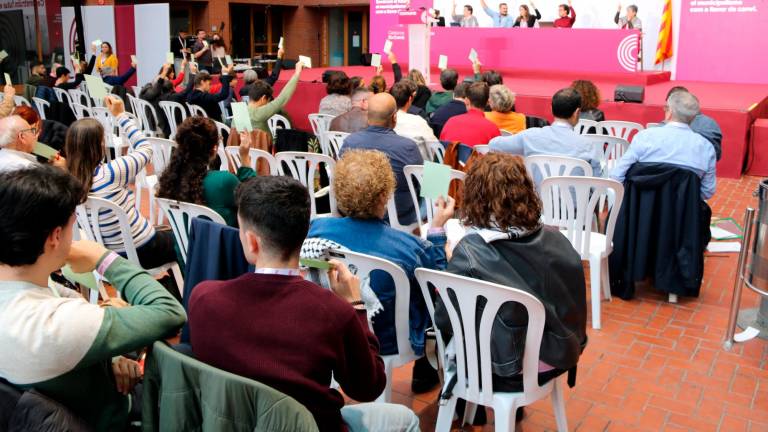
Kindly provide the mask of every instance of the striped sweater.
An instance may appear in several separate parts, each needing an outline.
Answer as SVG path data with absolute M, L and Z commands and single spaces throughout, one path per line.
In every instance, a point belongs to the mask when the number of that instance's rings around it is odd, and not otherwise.
M 130 184 L 134 183 L 136 176 L 151 160 L 153 151 L 150 143 L 142 132 L 126 114 L 120 114 L 116 120 L 124 136 L 129 138 L 131 150 L 127 155 L 115 159 L 110 162 L 99 165 L 94 172 L 90 195 L 112 201 L 122 208 L 127 214 L 135 247 L 138 248 L 150 241 L 155 233 L 153 226 L 143 217 L 136 206 L 134 194 L 129 188 Z M 120 235 L 118 218 L 111 212 L 104 211 L 100 216 L 99 221 L 103 242 L 106 247 L 118 252 L 125 252 L 124 244 Z

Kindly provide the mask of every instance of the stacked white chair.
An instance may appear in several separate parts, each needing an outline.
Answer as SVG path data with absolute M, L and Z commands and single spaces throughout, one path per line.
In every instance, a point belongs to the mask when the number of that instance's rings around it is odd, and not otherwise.
M 171 134 L 170 139 L 174 139 L 178 126 L 187 118 L 187 114 L 182 104 L 171 101 L 160 101 L 159 105 L 166 117 L 170 128 Z
M 250 167 L 255 171 L 257 171 L 258 160 L 266 160 L 269 167 L 270 175 L 279 175 L 279 167 L 276 158 L 271 154 L 263 150 L 257 149 L 250 149 L 249 154 L 251 162 Z M 227 155 L 233 163 L 236 169 L 241 167 L 242 165 L 238 146 L 227 146 L 225 149 Z
M 156 198 L 160 207 L 168 220 L 174 234 L 184 264 L 186 264 L 189 244 L 189 229 L 193 218 L 198 217 L 206 218 L 215 223 L 226 225 L 223 217 L 208 207 L 196 204 L 162 198 Z
M 569 240 L 582 259 L 590 262 L 590 281 L 592 312 L 592 326 L 596 329 L 601 328 L 600 302 L 601 298 L 601 287 L 606 300 L 611 298 L 610 292 L 608 258 L 612 251 L 612 240 L 617 217 L 620 209 L 624 191 L 622 184 L 614 180 L 594 177 L 557 176 L 544 179 L 541 185 L 541 196 L 543 204 L 543 222 L 547 225 L 558 227 Z M 604 233 L 593 232 L 593 227 L 598 225 L 595 218 L 596 210 L 601 196 L 612 194 L 615 201 L 608 209 L 608 215 Z
M 495 428 L 497 432 L 515 431 L 516 409 L 529 405 L 547 396 L 551 396 L 558 432 L 568 431 L 565 403 L 562 392 L 564 377 L 560 376 L 540 386 L 538 380 L 539 356 L 545 321 L 544 305 L 534 296 L 522 290 L 493 283 L 433 270 L 420 268 L 414 271 L 423 291 L 431 284 L 442 300 L 450 320 L 453 333 L 451 344 L 455 353 L 456 368 L 445 372 L 445 382 L 450 381 L 455 374 L 456 383 L 446 403 L 440 402 L 435 432 L 450 432 L 458 398 L 467 401 L 464 422 L 470 421 L 475 405 L 492 407 L 494 412 Z M 528 319 L 524 351 L 522 361 L 523 391 L 516 393 L 493 392 L 492 378 L 491 330 L 498 312 L 503 305 L 510 302 L 518 303 L 526 308 Z M 477 303 L 480 298 L 487 300 L 478 317 Z M 452 294 L 457 299 L 456 304 L 451 300 Z M 438 339 L 442 337 L 438 329 Z
M 326 173 L 330 183 L 332 184 L 335 168 L 335 160 L 326 155 L 314 153 L 300 152 L 280 152 L 275 155 L 278 166 L 279 173 L 282 175 L 289 175 L 303 184 L 308 190 L 310 194 L 311 212 L 311 219 L 318 217 L 333 216 L 338 215 L 337 206 L 333 190 L 331 186 L 327 186 L 318 190 L 315 188 L 315 181 L 316 177 L 319 173 L 318 169 L 322 166 Z M 329 196 L 331 214 L 317 214 L 316 203 L 317 199 L 327 195 Z
M 396 264 L 388 260 L 364 254 L 348 251 L 330 250 L 329 256 L 344 263 L 350 268 L 356 269 L 356 275 L 362 280 L 369 277 L 373 271 L 383 271 L 391 277 L 395 287 L 395 296 L 394 319 L 397 349 L 397 354 L 380 356 L 384 362 L 387 379 L 386 387 L 381 395 L 377 398 L 376 402 L 391 402 L 392 381 L 394 368 L 403 366 L 419 358 L 413 351 L 409 337 L 410 330 L 409 313 L 411 289 L 408 277 L 404 270 Z

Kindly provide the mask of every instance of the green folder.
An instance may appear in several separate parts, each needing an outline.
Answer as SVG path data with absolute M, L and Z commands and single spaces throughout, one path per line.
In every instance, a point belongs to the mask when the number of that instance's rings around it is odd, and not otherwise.
M 37 141 L 34 147 L 32 153 L 36 155 L 50 160 L 57 156 L 59 153 L 57 150 L 49 146 Z
M 233 115 L 233 124 L 235 128 L 239 131 L 252 131 L 253 129 L 247 107 L 246 103 L 242 102 L 236 102 L 231 104 L 231 107 Z
M 449 189 L 450 181 L 451 168 L 447 165 L 426 161 L 424 165 L 423 175 L 420 187 L 420 196 L 426 198 L 435 200 L 440 197 L 447 198 Z

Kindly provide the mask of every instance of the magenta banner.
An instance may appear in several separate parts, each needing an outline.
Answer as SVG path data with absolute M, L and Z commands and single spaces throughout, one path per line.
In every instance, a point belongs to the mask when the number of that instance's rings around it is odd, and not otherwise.
M 768 51 L 768 0 L 685 0 L 682 5 L 680 27 L 680 35 L 677 56 L 676 79 L 700 81 L 742 83 L 755 83 L 768 84 L 768 61 L 765 56 Z

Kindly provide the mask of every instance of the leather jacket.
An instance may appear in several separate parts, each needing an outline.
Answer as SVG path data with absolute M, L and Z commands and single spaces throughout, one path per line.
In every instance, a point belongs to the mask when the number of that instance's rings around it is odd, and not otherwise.
M 535 295 L 544 304 L 546 317 L 540 353 L 540 360 L 558 369 L 567 370 L 574 367 L 587 343 L 586 328 L 587 313 L 585 280 L 581 259 L 568 240 L 554 228 L 545 227 L 516 238 L 505 236 L 503 240 L 493 240 L 488 242 L 478 233 L 467 234 L 457 245 L 447 268 L 448 272 L 513 287 Z M 508 377 L 521 374 L 525 339 L 528 320 L 524 306 L 511 302 L 502 306 L 492 327 L 491 348 L 493 375 Z M 452 335 L 452 330 L 447 312 L 439 296 L 435 308 L 435 321 L 447 343 Z M 485 306 L 481 301 L 477 308 L 479 314 Z

